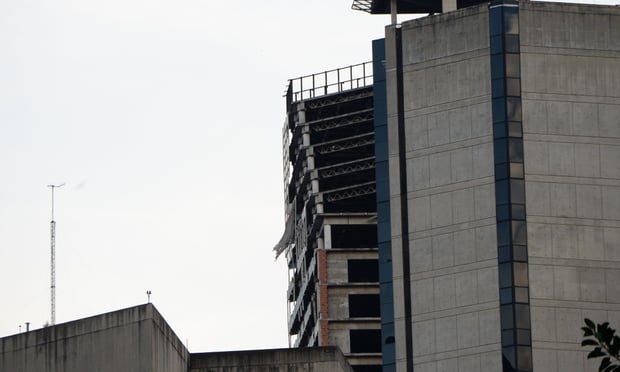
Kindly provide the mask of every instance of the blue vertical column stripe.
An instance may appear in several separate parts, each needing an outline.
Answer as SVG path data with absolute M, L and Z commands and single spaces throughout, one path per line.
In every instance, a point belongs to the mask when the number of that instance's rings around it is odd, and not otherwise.
M 492 112 L 494 145 L 495 183 L 498 252 L 498 270 L 503 371 L 532 372 L 531 328 L 530 312 L 525 194 L 523 137 L 522 129 L 519 12 L 518 2 L 511 0 L 493 1 L 489 6 L 489 14 Z
M 375 144 L 377 199 L 377 220 L 379 263 L 380 287 L 381 317 L 382 345 L 383 371 L 388 372 L 396 371 L 395 356 L 394 316 L 393 295 L 392 270 L 390 213 L 389 184 L 388 147 L 387 112 L 386 80 L 385 65 L 385 39 L 373 40 L 373 73 L 374 79 L 373 84 Z

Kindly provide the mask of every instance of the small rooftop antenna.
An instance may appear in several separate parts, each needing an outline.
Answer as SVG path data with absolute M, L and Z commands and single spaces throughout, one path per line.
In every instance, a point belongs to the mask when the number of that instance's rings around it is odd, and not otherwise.
M 151 290 L 147 290 L 146 292 L 147 296 L 147 303 L 150 303 L 150 297 L 152 293 Z
M 51 242 L 51 284 L 50 288 L 51 292 L 51 317 L 50 326 L 55 324 L 55 284 L 55 227 L 56 223 L 54 219 L 54 192 L 55 188 L 59 188 L 65 185 L 65 183 L 58 185 L 48 185 L 51 189 L 51 220 L 50 224 Z
M 392 25 L 397 25 L 397 17 L 398 11 L 397 0 L 391 0 L 390 3 L 391 24 Z

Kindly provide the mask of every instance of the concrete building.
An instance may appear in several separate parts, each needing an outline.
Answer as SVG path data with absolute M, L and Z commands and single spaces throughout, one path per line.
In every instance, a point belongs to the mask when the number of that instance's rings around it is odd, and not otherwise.
M 586 360 L 586 351 L 580 346 L 583 317 L 620 325 L 620 11 L 619 7 L 504 0 L 465 7 L 438 14 L 386 27 L 386 40 L 375 42 L 375 125 L 387 134 L 387 144 L 377 149 L 377 187 L 387 179 L 388 195 L 377 193 L 381 279 L 384 371 L 591 371 L 598 362 Z M 385 13 L 385 1 L 365 1 L 370 12 Z M 384 89 L 378 88 L 378 71 L 385 65 Z M 388 112 L 383 118 L 376 113 L 381 110 Z
M 356 371 L 381 371 L 381 333 L 380 329 L 379 272 L 377 254 L 374 115 L 373 104 L 372 63 L 356 65 L 290 80 L 286 101 L 287 119 L 283 133 L 285 181 L 284 187 L 287 232 L 275 250 L 285 253 L 290 273 L 288 300 L 290 304 L 289 332 L 296 347 L 336 345 L 340 348 Z
M 0 372 L 75 372 L 92 371 L 103 372 L 134 371 L 169 372 L 186 371 L 190 358 L 190 354 L 152 304 L 134 307 L 14 335 L 0 339 Z
M 245 372 L 249 371 L 290 372 L 352 372 L 351 368 L 338 348 L 334 347 L 240 351 L 209 353 L 190 353 L 177 337 L 170 327 L 151 303 L 14 335 L 0 339 L 0 372 L 208 372 Z
M 340 350 L 332 345 L 325 347 L 257 350 L 229 352 L 199 353 L 191 355 L 191 364 L 189 372 L 349 372 L 353 371 Z

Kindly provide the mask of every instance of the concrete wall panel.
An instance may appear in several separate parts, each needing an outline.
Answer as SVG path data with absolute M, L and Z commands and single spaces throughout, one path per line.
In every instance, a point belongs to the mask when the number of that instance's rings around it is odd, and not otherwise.
M 521 40 L 524 135 L 529 250 L 533 354 L 535 370 L 586 371 L 594 366 L 585 359 L 585 349 L 580 347 L 581 335 L 580 326 L 586 316 L 597 322 L 606 321 L 620 299 L 613 282 L 620 267 L 620 240 L 605 240 L 605 230 L 609 228 L 611 236 L 620 225 L 620 209 L 618 188 L 620 184 L 618 137 L 620 130 L 620 43 L 614 36 L 617 32 L 620 9 L 587 5 L 568 5 L 521 2 Z

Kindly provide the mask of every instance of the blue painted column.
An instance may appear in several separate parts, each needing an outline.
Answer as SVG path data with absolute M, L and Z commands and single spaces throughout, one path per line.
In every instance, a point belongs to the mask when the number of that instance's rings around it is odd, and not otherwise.
M 375 144 L 377 203 L 377 220 L 379 263 L 380 287 L 381 317 L 382 343 L 383 371 L 388 372 L 396 371 L 395 358 L 394 309 L 392 275 L 391 238 L 389 184 L 388 144 L 387 109 L 385 62 L 385 39 L 373 40 L 373 84 Z
M 497 228 L 500 312 L 501 319 L 503 371 L 532 371 L 531 324 L 530 319 L 527 232 L 525 202 L 524 159 L 522 124 L 519 19 L 519 9 L 518 2 L 510 0 L 494 1 L 489 5 L 492 93 L 492 108 L 493 126 Z

